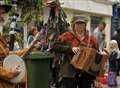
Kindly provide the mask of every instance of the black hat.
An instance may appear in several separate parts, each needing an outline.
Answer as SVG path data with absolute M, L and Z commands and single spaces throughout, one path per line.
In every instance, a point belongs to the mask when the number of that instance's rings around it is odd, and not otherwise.
M 10 5 L 8 5 L 4 3 L 4 0 L 0 0 L 0 8 L 3 8 L 5 11 L 5 13 L 9 12 L 9 10 L 13 7 Z

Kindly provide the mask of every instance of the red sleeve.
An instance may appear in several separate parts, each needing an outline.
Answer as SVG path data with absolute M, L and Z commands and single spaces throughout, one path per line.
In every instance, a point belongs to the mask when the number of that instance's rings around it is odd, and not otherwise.
M 70 32 L 66 32 L 64 33 L 58 37 L 58 39 L 59 41 L 64 43 L 70 41 L 72 41 L 72 36 Z
M 77 47 L 79 44 L 79 40 L 70 32 L 66 32 L 64 33 L 58 37 L 58 40 L 63 43 L 69 44 L 73 47 Z

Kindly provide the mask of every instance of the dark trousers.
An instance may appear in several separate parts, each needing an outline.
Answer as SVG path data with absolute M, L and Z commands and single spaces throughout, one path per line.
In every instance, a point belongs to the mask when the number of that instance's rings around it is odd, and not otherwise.
M 77 81 L 78 88 L 91 88 L 92 83 L 93 84 L 96 77 L 95 77 L 91 75 L 86 72 L 84 72 L 81 74 L 77 73 L 76 77 Z
M 120 67 L 120 58 L 118 59 L 117 60 L 117 74 L 119 77 Z
M 59 88 L 77 88 L 77 83 L 75 79 L 76 78 L 63 78 L 61 82 L 61 87 Z

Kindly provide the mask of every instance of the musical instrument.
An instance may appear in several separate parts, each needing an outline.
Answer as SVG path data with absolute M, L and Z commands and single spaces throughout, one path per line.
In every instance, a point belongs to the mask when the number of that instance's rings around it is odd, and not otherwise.
M 26 49 L 21 56 L 22 57 L 28 53 L 29 51 L 33 46 L 36 41 L 40 39 L 40 33 L 38 32 L 35 37 L 33 41 L 31 43 Z
M 26 81 L 26 76 L 25 78 L 26 74 L 26 69 L 25 64 L 22 58 L 20 57 L 22 57 L 27 53 L 28 53 L 30 49 L 31 49 L 34 44 L 35 41 L 39 40 L 40 35 L 38 32 L 36 36 L 35 37 L 35 38 L 30 45 L 26 48 L 21 50 L 16 51 L 12 51 L 8 52 L 10 51 L 5 49 L 7 49 L 7 45 L 6 47 L 7 44 L 1 36 L 0 39 L 0 55 L 4 55 L 4 57 L 7 56 L 4 60 L 3 63 L 3 67 L 0 67 L 4 69 L 2 70 L 5 70 L 6 74 L 8 73 L 9 74 L 7 78 L 5 78 L 4 74 L 5 73 L 1 70 L 3 73 L 1 77 L 3 77 L 5 79 L 10 79 L 7 81 L 11 80 L 9 81 L 13 83 L 18 83 L 24 80 Z M 14 68 L 18 68 L 16 69 L 20 71 L 20 73 L 16 76 L 14 77 L 12 74 L 11 69 L 13 69 Z M 10 74 L 10 78 L 9 76 Z
M 80 52 L 76 55 L 74 55 L 71 61 L 71 64 L 76 68 L 80 70 L 86 71 L 87 72 L 95 76 L 98 76 L 103 73 L 103 68 L 107 59 L 108 59 L 108 56 L 107 55 L 103 55 L 97 52 L 95 49 L 82 46 L 79 48 L 81 49 Z
M 3 68 L 4 68 L 9 71 L 13 69 L 14 68 L 18 70 L 19 71 L 21 72 L 16 76 L 9 80 L 13 83 L 18 83 L 22 81 L 25 76 L 26 72 L 26 67 L 24 62 L 23 59 L 16 55 L 10 55 L 6 57 L 3 62 Z

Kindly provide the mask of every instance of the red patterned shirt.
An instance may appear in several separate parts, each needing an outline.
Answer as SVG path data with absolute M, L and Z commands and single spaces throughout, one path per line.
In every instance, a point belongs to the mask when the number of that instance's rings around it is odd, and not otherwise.
M 99 46 L 98 43 L 97 39 L 93 36 L 88 36 L 86 35 L 84 39 L 81 41 L 71 32 L 66 32 L 64 33 L 58 37 L 58 40 L 63 43 L 69 44 L 73 47 L 77 47 L 82 44 L 84 44 L 86 46 L 90 46 L 96 49 L 98 49 Z

